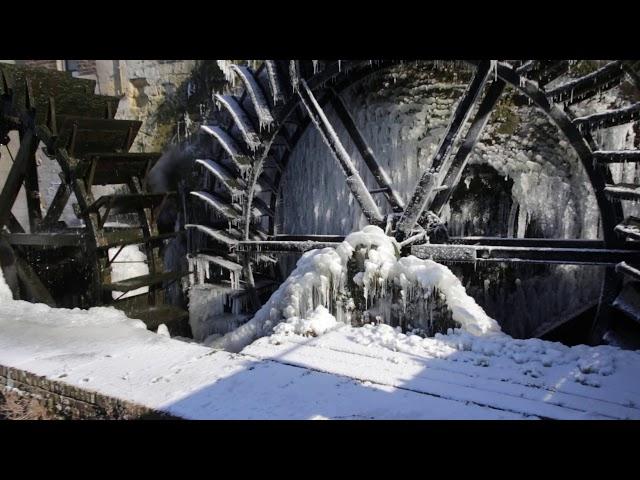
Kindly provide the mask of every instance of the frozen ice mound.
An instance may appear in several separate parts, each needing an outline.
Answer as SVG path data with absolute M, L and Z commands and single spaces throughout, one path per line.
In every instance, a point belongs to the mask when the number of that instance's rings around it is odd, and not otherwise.
M 430 260 L 425 260 L 412 256 L 399 258 L 400 246 L 378 226 L 368 226 L 359 231 L 351 233 L 339 246 L 308 251 L 300 258 L 293 272 L 249 322 L 221 337 L 215 338 L 208 342 L 209 346 L 234 352 L 238 352 L 258 338 L 273 333 L 275 328 L 281 333 L 320 335 L 339 324 L 350 324 L 357 302 L 369 306 L 377 304 L 379 317 L 383 323 L 388 321 L 393 308 L 406 308 L 415 299 L 424 299 L 436 292 L 450 310 L 452 319 L 462 330 L 474 335 L 487 335 L 500 332 L 500 327 L 466 292 L 460 281 L 447 267 Z M 349 267 L 356 251 L 364 254 L 364 267 L 349 279 L 353 272 Z M 393 291 L 400 300 L 400 305 L 393 305 L 390 298 Z M 349 282 L 357 285 L 358 289 L 348 289 Z

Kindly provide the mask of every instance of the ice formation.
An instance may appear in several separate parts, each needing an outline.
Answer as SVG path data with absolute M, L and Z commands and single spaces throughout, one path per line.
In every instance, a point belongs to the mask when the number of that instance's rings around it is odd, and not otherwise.
M 581 239 L 600 238 L 600 217 L 597 203 L 584 168 L 571 145 L 547 116 L 531 106 L 514 104 L 508 93 L 493 113 L 480 140 L 469 157 L 469 165 L 462 178 L 476 165 L 488 166 L 513 185 L 505 191 L 510 207 L 505 213 L 510 230 L 480 233 L 465 227 L 475 212 L 452 211 L 446 206 L 440 218 L 449 224 L 450 235 L 473 235 Z M 464 90 L 463 71 L 455 65 L 451 73 L 437 73 L 426 62 L 415 65 L 406 63 L 375 75 L 341 92 L 341 97 L 398 195 L 406 202 L 414 191 L 417 178 L 427 169 L 442 138 L 457 100 Z M 565 318 L 580 307 L 598 300 L 603 268 L 565 265 L 549 267 L 545 273 L 522 265 L 509 265 L 500 275 L 504 278 L 518 278 L 522 283 L 515 288 L 514 281 L 492 281 L 491 288 L 482 290 L 482 281 L 473 269 L 461 278 L 467 290 L 513 336 L 530 337 L 543 322 Z M 279 214 L 283 224 L 278 233 L 294 235 L 312 234 L 339 235 L 360 229 L 367 223 L 358 204 L 345 184 L 344 176 L 314 129 L 307 129 L 291 154 L 281 182 L 282 199 Z M 600 150 L 632 150 L 639 145 L 633 123 L 594 131 L 594 138 Z M 362 159 L 355 144 L 340 127 L 341 122 L 334 110 L 328 105 L 325 110 L 368 189 L 374 189 L 378 186 Z M 629 105 L 630 100 L 621 101 L 614 89 L 571 107 L 578 118 Z M 610 164 L 614 183 L 637 183 L 637 163 Z M 640 202 L 622 201 L 625 216 L 640 215 Z M 376 195 L 375 200 L 383 214 L 390 214 L 390 208 L 382 195 Z M 500 213 L 484 208 L 494 224 L 499 223 Z M 322 178 L 324 188 L 315 188 L 318 178 Z M 543 295 L 551 301 L 536 301 Z M 565 296 L 566 291 L 579 293 Z M 476 219 L 473 226 L 483 223 Z
M 397 242 L 377 226 L 367 226 L 363 230 L 350 234 L 338 247 L 313 250 L 305 253 L 298 262 L 296 268 L 285 281 L 249 322 L 222 337 L 213 339 L 209 346 L 237 352 L 256 339 L 270 333 L 275 326 L 279 332 L 303 332 L 319 335 L 339 323 L 351 323 L 356 302 L 364 302 L 366 307 L 376 306 L 382 321 L 388 321 L 393 307 L 390 297 L 393 289 L 398 292 L 404 308 L 416 298 L 431 298 L 434 293 L 444 301 L 451 313 L 452 318 L 463 330 L 475 335 L 484 335 L 501 332 L 497 322 L 488 316 L 465 291 L 457 277 L 446 267 L 430 260 L 423 260 L 413 256 L 398 259 L 399 249 Z M 353 272 L 353 262 L 363 251 L 364 257 L 363 270 Z M 349 291 L 346 286 L 351 282 L 358 286 L 364 298 L 357 298 L 357 294 Z M 283 321 L 287 322 L 283 326 L 276 326 Z

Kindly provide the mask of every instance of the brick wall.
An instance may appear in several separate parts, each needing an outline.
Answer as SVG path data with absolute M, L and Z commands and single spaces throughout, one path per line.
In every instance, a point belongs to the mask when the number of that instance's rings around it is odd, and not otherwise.
M 45 409 L 47 418 L 55 419 L 178 419 L 163 412 L 156 411 L 140 405 L 103 395 L 93 391 L 78 388 L 59 381 L 53 381 L 26 371 L 0 365 L 0 393 L 16 393 L 36 401 L 40 409 Z

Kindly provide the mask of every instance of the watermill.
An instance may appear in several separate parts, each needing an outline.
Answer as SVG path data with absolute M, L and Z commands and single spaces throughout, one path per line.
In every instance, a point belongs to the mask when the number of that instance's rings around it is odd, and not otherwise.
M 3 64 L 0 68 L 0 136 L 4 145 L 14 142 L 20 143 L 0 196 L 0 239 L 15 253 L 18 282 L 14 297 L 66 307 L 114 306 L 125 311 L 130 317 L 143 320 L 151 330 L 164 322 L 174 335 L 189 335 L 187 312 L 165 302 L 164 287 L 184 276 L 185 272 L 164 270 L 161 251 L 167 241 L 177 233 L 159 234 L 156 222 L 158 213 L 174 192 L 152 193 L 147 189 L 146 176 L 161 154 L 129 152 L 142 122 L 114 118 L 120 98 L 94 94 L 96 81 L 72 77 L 69 73 Z M 149 273 L 121 280 L 112 277 L 113 266 L 122 260 L 121 252 L 129 245 L 138 245 Z M 45 190 L 52 187 L 38 177 L 43 164 L 35 158 L 40 148 L 49 167 L 57 169 L 59 177 L 52 199 L 44 206 Z M 23 187 L 26 194 L 28 224 L 21 224 L 11 211 Z M 61 220 L 64 209 L 71 210 L 72 219 Z M 1 153 L 12 155 L 8 148 Z
M 405 253 L 446 263 L 499 263 L 557 265 L 596 265 L 605 269 L 596 303 L 588 315 L 591 343 L 600 343 L 609 327 L 614 309 L 637 320 L 637 282 L 640 278 L 639 219 L 624 208 L 625 203 L 640 198 L 640 184 L 613 182 L 612 166 L 640 161 L 640 149 L 609 150 L 600 146 L 598 132 L 603 129 L 635 122 L 640 118 L 638 62 L 612 60 L 565 80 L 575 62 L 562 60 L 425 62 L 435 68 L 453 64 L 468 71 L 468 82 L 456 102 L 428 166 L 415 177 L 415 188 L 404 199 L 381 164 L 380 153 L 371 148 L 371 140 L 361 131 L 341 94 L 350 87 L 403 61 L 333 61 L 265 60 L 252 67 L 228 63 L 226 73 L 241 86 L 235 94 L 215 94 L 220 111 L 215 120 L 201 125 L 202 134 L 211 139 L 207 156 L 196 160 L 194 170 L 195 186 L 191 192 L 186 217 L 191 265 L 200 277 L 198 283 L 206 284 L 218 293 L 220 313 L 239 324 L 260 306 L 283 279 L 277 265 L 281 255 L 335 245 L 343 239 L 342 235 L 288 234 L 279 231 L 284 176 L 295 148 L 309 129 L 315 129 L 343 174 L 346 186 L 369 224 L 379 226 L 400 242 Z M 599 218 L 598 238 L 566 238 L 447 236 L 439 219 L 461 181 L 470 157 L 501 98 L 509 91 L 522 104 L 543 113 L 575 154 L 594 198 Z M 576 107 L 595 96 L 622 88 L 634 90 L 636 100 L 623 106 L 582 116 L 575 113 Z M 363 168 L 358 168 L 352 154 L 346 150 L 344 133 L 356 149 Z M 317 178 L 317 186 L 321 190 L 323 179 Z M 549 208 L 560 209 L 564 206 L 549 204 Z

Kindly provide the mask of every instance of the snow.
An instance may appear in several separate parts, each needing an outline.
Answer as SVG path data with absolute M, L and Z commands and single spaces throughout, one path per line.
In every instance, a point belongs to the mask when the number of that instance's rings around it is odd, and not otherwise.
M 306 336 L 317 336 L 325 333 L 338 325 L 338 323 L 334 316 L 323 306 L 319 304 L 306 319 L 297 317 L 292 317 L 277 325 L 274 331 L 277 334 L 296 334 Z
M 569 347 L 539 340 L 515 340 L 502 333 L 478 336 L 460 329 L 429 339 L 399 332 L 387 325 L 366 325 L 360 329 L 339 323 L 324 307 L 318 307 L 301 323 L 291 317 L 272 334 L 246 347 L 239 355 L 161 336 L 145 329 L 141 321 L 128 319 L 122 312 L 112 308 L 99 307 L 86 310 L 53 309 L 45 305 L 12 300 L 10 291 L 0 274 L 0 365 L 21 369 L 58 382 L 138 404 L 187 419 L 507 419 L 538 418 L 571 419 L 640 419 L 640 386 L 636 380 L 640 365 L 640 354 L 611 347 Z
M 295 269 L 285 281 L 249 322 L 222 337 L 214 339 L 209 346 L 237 352 L 259 337 L 269 334 L 276 325 L 284 320 L 291 321 L 292 330 L 307 328 L 314 316 L 322 316 L 322 310 L 316 310 L 320 306 L 333 314 L 339 322 L 350 323 L 353 299 L 348 299 L 345 289 L 348 282 L 348 263 L 357 249 L 366 249 L 363 271 L 355 274 L 353 281 L 363 288 L 365 304 L 372 306 L 382 302 L 381 311 L 391 304 L 384 300 L 393 287 L 399 287 L 405 309 L 412 299 L 429 295 L 435 289 L 440 292 L 452 313 L 452 317 L 463 329 L 477 335 L 486 335 L 501 331 L 497 322 L 489 317 L 465 291 L 463 286 L 450 269 L 431 260 L 425 260 L 412 256 L 398 259 L 399 247 L 395 239 L 386 235 L 382 229 L 376 226 L 368 226 L 360 231 L 351 233 L 335 248 L 330 247 L 308 251 L 302 255 Z
M 112 260 L 111 268 L 111 281 L 115 282 L 149 274 L 149 269 L 147 263 L 147 255 L 136 245 L 126 245 L 119 253 L 120 247 L 110 248 L 108 254 L 110 262 Z M 122 299 L 134 296 L 148 292 L 149 287 L 145 286 L 128 292 L 123 295 L 124 292 L 112 291 L 112 299 Z
M 309 339 L 300 336 L 278 335 L 258 340 L 242 352 L 264 359 L 275 358 L 285 363 L 351 377 L 363 381 L 417 391 L 456 401 L 488 406 L 520 415 L 547 418 L 581 419 L 590 418 L 638 418 L 637 399 L 639 392 L 634 383 L 628 384 L 637 372 L 639 354 L 606 347 L 591 348 L 583 346 L 570 348 L 560 344 L 536 340 L 519 341 L 502 334 L 490 339 L 459 332 L 427 338 L 401 334 L 387 325 L 367 325 L 362 328 L 343 326 L 318 338 Z
M 157 334 L 162 336 L 169 337 L 170 337 L 170 333 L 167 326 L 164 324 L 160 324 L 157 329 Z

